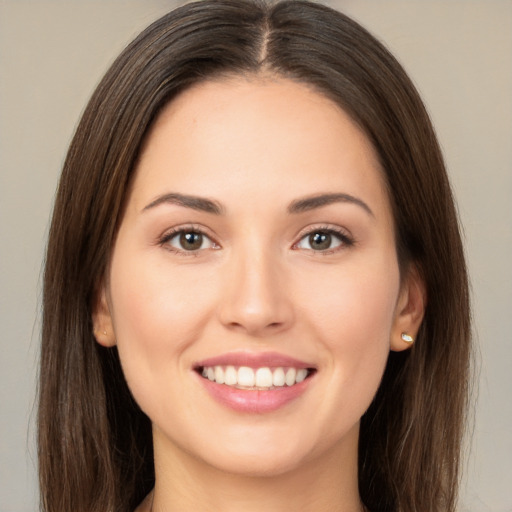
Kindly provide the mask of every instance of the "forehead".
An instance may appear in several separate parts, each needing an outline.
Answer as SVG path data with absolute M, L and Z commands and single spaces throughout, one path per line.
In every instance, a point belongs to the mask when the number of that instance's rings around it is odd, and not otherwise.
M 371 143 L 351 118 L 334 102 L 309 86 L 282 78 L 237 77 L 200 83 L 184 91 L 164 108 L 149 133 L 139 159 L 134 186 L 137 201 L 149 200 L 151 196 L 163 192 L 157 188 L 166 187 L 173 191 L 221 197 L 229 195 L 229 190 L 238 190 L 238 194 L 252 195 L 261 192 L 270 200 L 319 192 L 327 192 L 338 186 L 346 193 L 360 192 L 364 189 L 373 196 L 386 196 L 383 174 Z

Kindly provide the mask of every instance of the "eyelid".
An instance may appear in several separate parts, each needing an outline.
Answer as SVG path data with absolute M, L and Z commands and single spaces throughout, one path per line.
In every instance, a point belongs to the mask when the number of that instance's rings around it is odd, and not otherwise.
M 302 250 L 297 245 L 308 236 L 316 232 L 321 232 L 328 233 L 337 237 L 341 241 L 340 245 L 331 249 L 321 250 L 316 251 L 313 249 L 302 249 L 321 255 L 326 255 L 341 251 L 354 245 L 357 242 L 347 229 L 337 225 L 325 224 L 309 226 L 300 231 L 296 238 L 297 241 L 292 245 L 292 249 L 297 250 Z
M 201 225 L 193 223 L 183 224 L 167 229 L 157 240 L 157 244 L 170 251 L 185 256 L 197 256 L 202 252 L 206 250 L 217 250 L 222 247 L 217 241 L 215 235 L 211 234 L 211 230 Z M 325 255 L 340 251 L 354 245 L 356 241 L 348 230 L 337 225 L 327 224 L 320 225 L 308 226 L 302 229 L 296 237 L 296 241 L 292 245 L 292 249 L 299 250 L 298 244 L 306 237 L 316 232 L 322 232 L 331 234 L 338 238 L 341 242 L 340 246 L 330 249 L 322 250 L 304 249 L 321 255 Z M 183 232 L 192 232 L 199 233 L 210 240 L 214 247 L 189 251 L 171 246 L 167 244 L 174 237 Z
M 215 236 L 211 234 L 210 230 L 203 226 L 191 223 L 189 224 L 183 224 L 167 229 L 157 240 L 157 244 L 165 249 L 177 254 L 185 256 L 198 256 L 200 252 L 208 250 L 218 250 L 221 246 L 217 241 Z M 209 239 L 214 246 L 206 249 L 201 249 L 189 251 L 171 246 L 167 243 L 178 235 L 185 232 L 191 232 L 200 234 Z

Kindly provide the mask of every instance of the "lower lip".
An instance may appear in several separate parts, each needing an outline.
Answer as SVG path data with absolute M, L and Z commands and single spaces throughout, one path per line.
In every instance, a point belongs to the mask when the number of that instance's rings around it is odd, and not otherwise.
M 269 390 L 247 390 L 239 389 L 212 381 L 201 376 L 197 375 L 202 384 L 210 395 L 218 402 L 238 412 L 251 413 L 266 413 L 275 411 L 300 397 L 306 390 L 310 383 L 312 377 L 308 377 L 303 381 L 292 386 L 285 386 L 276 388 Z

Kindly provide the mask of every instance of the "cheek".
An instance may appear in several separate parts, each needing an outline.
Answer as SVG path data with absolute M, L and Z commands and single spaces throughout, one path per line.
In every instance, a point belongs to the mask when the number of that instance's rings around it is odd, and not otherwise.
M 397 265 L 391 260 L 389 266 L 383 262 L 379 265 L 350 265 L 340 270 L 336 269 L 316 275 L 314 286 L 303 288 L 302 295 L 308 297 L 300 301 L 303 312 L 315 320 L 314 321 L 334 346 L 349 344 L 356 350 L 359 344 L 365 345 L 373 340 L 379 339 L 383 334 L 389 335 L 394 316 L 399 287 L 399 274 Z
M 139 403 L 145 403 L 150 390 L 166 384 L 169 380 L 188 370 L 182 356 L 186 349 L 198 339 L 212 306 L 212 298 L 216 284 L 199 273 L 181 271 L 161 262 L 161 256 L 154 259 L 143 256 L 113 260 L 110 281 L 110 303 L 118 349 L 124 373 L 131 390 Z
M 197 324 L 200 311 L 209 305 L 212 287 L 216 285 L 211 278 L 198 271 L 191 272 L 170 264 L 159 254 L 148 256 L 143 254 L 129 259 L 113 260 L 110 285 L 113 310 L 116 327 L 120 336 L 131 337 L 130 333 L 155 333 L 147 339 L 157 338 L 164 344 L 169 344 L 170 339 L 163 339 L 160 334 L 168 338 L 170 331 L 175 333 L 172 337 L 173 344 L 181 341 L 180 330 L 182 326 L 188 329 L 191 324 Z M 141 336 L 139 340 L 144 340 L 147 336 Z
M 318 352 L 324 354 L 324 365 L 328 368 L 332 387 L 338 391 L 330 396 L 342 409 L 357 407 L 356 415 L 362 415 L 372 400 L 380 383 L 389 353 L 391 331 L 395 314 L 395 306 L 399 288 L 399 270 L 394 258 L 387 261 L 368 262 L 364 265 L 347 266 L 345 270 L 318 277 L 314 293 L 309 293 L 309 301 L 303 301 L 302 317 L 309 323 L 308 328 L 317 333 Z

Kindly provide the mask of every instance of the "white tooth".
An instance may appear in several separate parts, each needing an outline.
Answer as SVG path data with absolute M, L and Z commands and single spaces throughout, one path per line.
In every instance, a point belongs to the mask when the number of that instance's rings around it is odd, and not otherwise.
M 285 374 L 283 368 L 279 368 L 275 369 L 272 376 L 272 380 L 273 386 L 280 387 L 284 386 L 285 382 Z
M 255 377 L 254 372 L 252 368 L 242 366 L 238 369 L 238 373 L 237 377 L 238 385 L 248 387 L 253 387 L 255 383 Z
M 296 372 L 295 368 L 289 368 L 286 373 L 286 375 L 285 379 L 286 385 L 291 386 L 296 383 L 295 382 L 296 376 Z
M 296 383 L 299 383 L 303 381 L 306 377 L 308 372 L 307 373 L 307 369 L 302 368 L 298 370 L 296 376 Z
M 269 367 L 263 367 L 256 370 L 255 381 L 257 387 L 272 387 L 272 373 Z
M 236 369 L 232 366 L 227 366 L 225 371 L 224 372 L 224 383 L 228 385 L 236 385 L 237 383 L 237 374 Z
M 202 376 L 206 378 L 207 376 L 207 368 L 205 367 L 203 367 L 202 372 Z
M 215 372 L 213 367 L 208 367 L 207 370 L 207 378 L 212 381 L 216 380 L 215 379 Z
M 215 366 L 214 370 L 215 374 L 215 381 L 219 384 L 223 384 L 225 381 L 224 371 L 222 367 L 220 366 Z

